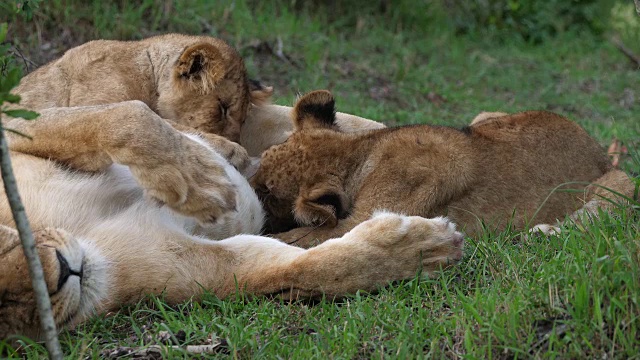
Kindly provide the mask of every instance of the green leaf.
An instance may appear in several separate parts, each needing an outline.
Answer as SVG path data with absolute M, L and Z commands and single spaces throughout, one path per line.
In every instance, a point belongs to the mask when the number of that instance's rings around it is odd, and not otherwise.
M 20 80 L 21 74 L 21 70 L 18 68 L 10 68 L 7 73 L 3 81 L 0 81 L 0 93 L 7 93 L 16 86 L 17 86 Z
M 31 111 L 23 109 L 18 109 L 14 110 L 3 110 L 2 112 L 7 115 L 11 117 L 18 118 L 22 118 L 26 120 L 32 120 L 38 117 L 39 115 L 38 113 Z
M 4 101 L 11 103 L 19 103 L 21 99 L 22 98 L 18 95 L 9 93 L 4 97 Z
M 17 67 L 15 67 L 10 69 L 7 73 L 6 78 L 6 85 L 11 87 L 7 90 L 10 90 L 15 87 L 19 84 L 22 73 L 21 69 Z

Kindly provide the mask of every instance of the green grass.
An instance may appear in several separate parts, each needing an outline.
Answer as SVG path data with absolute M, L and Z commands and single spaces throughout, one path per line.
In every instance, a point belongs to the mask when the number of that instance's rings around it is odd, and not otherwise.
M 528 109 L 549 109 L 576 120 L 605 147 L 614 136 L 624 141 L 632 154 L 622 166 L 631 173 L 640 173 L 640 120 L 640 71 L 607 40 L 617 33 L 634 52 L 640 53 L 640 23 L 629 1 L 617 7 L 608 33 L 601 37 L 579 32 L 565 33 L 536 46 L 516 38 L 498 40 L 477 35 L 456 36 L 439 7 L 428 1 L 401 1 L 381 13 L 377 3 L 355 1 L 358 12 L 350 11 L 349 2 L 327 1 L 313 9 L 298 1 L 261 1 L 175 2 L 171 14 L 162 13 L 163 1 L 144 0 L 137 3 L 93 1 L 81 6 L 75 1 L 54 0 L 39 9 L 32 23 L 11 17 L 14 42 L 31 61 L 42 63 L 60 54 L 65 48 L 93 38 L 130 39 L 168 31 L 206 33 L 224 38 L 242 52 L 251 76 L 276 87 L 275 103 L 291 105 L 297 93 L 326 87 L 335 93 L 339 110 L 394 124 L 426 123 L 463 126 L 482 110 L 518 111 Z M 638 358 L 640 336 L 640 225 L 637 211 L 606 216 L 584 229 L 568 228 L 561 236 L 524 241 L 517 232 L 487 233 L 482 237 L 468 240 L 463 263 L 435 279 L 414 279 L 382 289 L 378 294 L 360 294 L 338 301 L 327 299 L 314 303 L 289 303 L 263 298 L 220 300 L 209 296 L 201 303 L 188 303 L 171 308 L 155 297 L 115 314 L 98 317 L 61 337 L 68 358 L 99 357 L 103 351 L 123 347 L 141 347 L 160 342 L 160 332 L 170 332 L 180 345 L 222 341 L 219 353 L 210 356 L 305 358 L 411 358 L 415 357 L 510 358 Z M 45 355 L 43 346 L 26 342 L 18 354 L 31 358 Z M 164 349 L 171 357 L 190 357 L 178 350 Z M 276 56 L 280 44 L 288 61 Z

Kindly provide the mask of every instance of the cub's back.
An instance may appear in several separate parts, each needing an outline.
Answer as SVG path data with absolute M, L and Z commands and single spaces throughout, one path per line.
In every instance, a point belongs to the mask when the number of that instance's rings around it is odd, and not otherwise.
M 468 132 L 476 148 L 486 154 L 490 153 L 493 164 L 515 170 L 530 171 L 532 166 L 539 166 L 539 173 L 549 175 L 571 177 L 578 175 L 599 177 L 610 169 L 609 161 L 602 147 L 581 127 L 576 123 L 556 114 L 544 111 L 527 111 L 490 120 L 469 127 Z
M 602 147 L 577 124 L 559 115 L 543 111 L 529 111 L 484 121 L 465 130 L 476 152 L 475 162 L 482 171 L 477 173 L 476 182 L 469 193 L 449 204 L 454 218 L 466 223 L 477 223 L 475 215 L 504 226 L 508 221 L 513 221 L 515 226 L 522 227 L 529 221 L 533 224 L 554 221 L 578 209 L 582 204 L 579 193 L 566 190 L 580 190 L 606 173 L 611 167 Z M 537 218 L 530 219 L 535 213 Z M 460 212 L 456 208 L 465 209 Z

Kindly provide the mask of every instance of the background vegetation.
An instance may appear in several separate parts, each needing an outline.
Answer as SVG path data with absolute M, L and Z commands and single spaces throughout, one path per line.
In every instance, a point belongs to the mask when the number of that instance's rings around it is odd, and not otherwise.
M 16 17 L 14 1 L 0 2 L 0 22 L 9 22 L 9 39 L 15 59 L 28 71 L 60 55 L 70 47 L 95 38 L 134 39 L 171 31 L 218 36 L 235 46 L 245 58 L 251 76 L 276 87 L 275 103 L 290 105 L 297 93 L 325 87 L 337 95 L 339 110 L 382 121 L 390 125 L 420 123 L 462 126 L 483 110 L 515 111 L 540 108 L 558 112 L 579 122 L 606 147 L 616 137 L 630 150 L 621 167 L 633 174 L 640 172 L 640 120 L 640 64 L 631 58 L 640 52 L 640 20 L 631 1 L 437 0 L 326 0 L 314 2 L 295 0 L 173 1 L 163 0 L 112 1 L 51 0 L 34 4 L 32 20 Z M 70 358 L 123 355 L 151 344 L 219 344 L 217 353 L 208 356 L 307 358 L 433 357 L 498 358 L 560 357 L 565 358 L 637 358 L 640 339 L 640 232 L 637 212 L 606 216 L 584 229 L 570 228 L 560 236 L 524 241 L 519 233 L 487 231 L 483 238 L 469 239 L 463 263 L 434 280 L 416 279 L 387 287 L 375 295 L 359 294 L 344 300 L 289 304 L 274 300 L 241 298 L 222 301 L 209 296 L 204 302 L 168 307 L 158 297 L 98 318 L 62 336 L 63 346 Z M 12 356 L 43 356 L 43 346 L 25 340 L 17 351 L 0 341 L 0 352 Z M 164 356 L 188 357 L 182 350 L 163 347 Z M 611 39 L 621 42 L 632 56 L 624 55 Z

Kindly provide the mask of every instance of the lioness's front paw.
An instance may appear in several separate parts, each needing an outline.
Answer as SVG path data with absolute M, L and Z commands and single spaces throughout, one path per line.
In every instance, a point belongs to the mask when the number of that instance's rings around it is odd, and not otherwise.
M 154 166 L 130 166 L 132 172 L 144 188 L 147 195 L 161 204 L 165 204 L 180 214 L 197 219 L 201 224 L 214 223 L 221 217 L 236 209 L 236 190 L 226 173 L 224 165 L 217 160 L 215 155 L 210 149 L 188 138 L 184 143 L 184 147 L 175 153 L 175 158 L 168 158 L 164 163 Z
M 246 149 L 239 144 L 217 135 L 211 134 L 203 134 L 202 136 L 212 147 L 216 151 L 228 161 L 233 166 L 241 172 L 243 172 L 251 163 L 249 154 Z
M 430 274 L 435 271 L 451 266 L 462 259 L 464 240 L 463 234 L 457 231 L 454 223 L 443 217 L 428 219 L 416 216 L 407 216 L 383 212 L 374 215 L 371 219 L 360 224 L 345 236 L 355 237 L 362 240 L 366 239 L 368 243 L 382 250 L 382 261 L 389 270 L 393 272 L 392 276 L 398 280 L 413 276 L 420 269 Z

